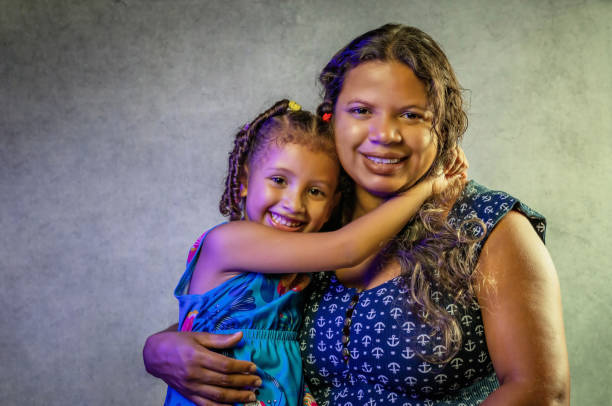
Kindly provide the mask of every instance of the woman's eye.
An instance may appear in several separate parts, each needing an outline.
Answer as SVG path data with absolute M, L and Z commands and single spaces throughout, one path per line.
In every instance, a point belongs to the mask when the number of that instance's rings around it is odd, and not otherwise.
M 413 120 L 422 118 L 422 116 L 421 115 L 410 111 L 403 112 L 401 116 L 407 119 Z
M 358 115 L 365 115 L 370 113 L 370 111 L 368 108 L 360 106 L 356 106 L 358 107 L 353 107 L 349 109 L 349 111 L 351 114 Z

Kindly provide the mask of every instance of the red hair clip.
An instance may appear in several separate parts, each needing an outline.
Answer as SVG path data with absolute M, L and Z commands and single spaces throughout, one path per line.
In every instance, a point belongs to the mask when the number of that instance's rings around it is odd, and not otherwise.
M 322 116 L 322 120 L 326 122 L 327 122 L 331 119 L 332 115 L 332 113 L 324 113 Z

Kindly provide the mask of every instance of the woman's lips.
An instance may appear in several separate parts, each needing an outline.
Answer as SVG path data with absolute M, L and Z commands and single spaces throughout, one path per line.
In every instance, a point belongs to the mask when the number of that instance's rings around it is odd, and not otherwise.
M 362 154 L 362 158 L 365 166 L 373 173 L 379 175 L 391 175 L 403 167 L 407 157 L 387 156 L 381 156 Z

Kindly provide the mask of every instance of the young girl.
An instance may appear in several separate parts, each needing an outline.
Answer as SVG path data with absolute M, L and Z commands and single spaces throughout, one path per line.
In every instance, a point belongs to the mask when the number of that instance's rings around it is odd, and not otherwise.
M 299 345 L 296 339 L 301 319 L 301 291 L 309 282 L 307 272 L 350 267 L 360 263 L 375 252 L 401 229 L 430 195 L 445 187 L 447 180 L 445 174 L 421 183 L 401 195 L 389 200 L 379 208 L 336 231 L 317 233 L 328 220 L 340 195 L 339 181 L 340 170 L 330 124 L 299 108 L 296 103 L 283 99 L 246 126 L 236 135 L 234 151 L 230 155 L 226 188 L 220 203 L 220 211 L 232 221 L 211 228 L 197 241 L 189 255 L 186 269 L 174 293 L 180 303 L 179 330 L 224 333 L 243 332 L 242 345 L 232 351 L 231 357 L 255 362 L 262 382 L 253 405 L 298 405 L 303 398 L 303 380 Z M 165 405 L 193 404 L 169 386 Z

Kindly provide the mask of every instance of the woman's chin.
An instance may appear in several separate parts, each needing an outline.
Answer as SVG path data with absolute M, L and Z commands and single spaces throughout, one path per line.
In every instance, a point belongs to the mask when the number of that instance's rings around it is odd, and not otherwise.
M 390 182 L 371 182 L 367 185 L 359 187 L 359 185 L 357 188 L 370 195 L 373 197 L 384 199 L 391 197 L 410 188 L 412 184 L 408 185 L 404 182 L 399 181 L 397 182 Z

